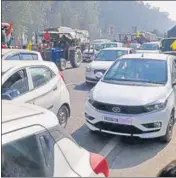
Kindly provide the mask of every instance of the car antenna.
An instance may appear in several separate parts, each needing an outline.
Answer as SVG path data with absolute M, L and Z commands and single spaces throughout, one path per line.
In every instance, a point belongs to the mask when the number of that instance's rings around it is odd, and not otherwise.
M 141 57 L 144 57 L 144 53 L 142 53 Z

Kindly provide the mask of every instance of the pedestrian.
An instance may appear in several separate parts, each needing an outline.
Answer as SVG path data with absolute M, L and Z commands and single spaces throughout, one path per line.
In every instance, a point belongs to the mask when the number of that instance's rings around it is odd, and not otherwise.
M 164 167 L 159 173 L 157 177 L 176 177 L 176 160 L 173 161 Z

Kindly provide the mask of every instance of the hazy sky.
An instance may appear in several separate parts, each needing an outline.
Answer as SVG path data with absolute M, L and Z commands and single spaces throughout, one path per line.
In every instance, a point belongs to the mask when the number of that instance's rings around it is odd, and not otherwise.
M 169 1 L 165 0 L 167 1 L 144 1 L 144 3 L 147 3 L 151 5 L 152 6 L 159 7 L 160 9 L 160 11 L 164 11 L 169 13 L 169 16 L 171 19 L 176 21 L 176 1 Z

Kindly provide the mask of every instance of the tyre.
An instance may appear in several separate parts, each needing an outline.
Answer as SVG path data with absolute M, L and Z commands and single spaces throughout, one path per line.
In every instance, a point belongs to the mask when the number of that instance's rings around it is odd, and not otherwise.
M 74 49 L 76 50 L 70 51 L 70 56 L 69 57 L 70 63 L 73 68 L 76 68 L 80 66 L 82 62 L 82 53 L 80 49 L 78 48 Z
M 67 62 L 66 59 L 63 58 L 59 59 L 56 63 L 56 64 L 60 71 L 64 71 L 66 67 Z
M 67 106 L 65 105 L 61 106 L 61 107 L 58 112 L 57 117 L 59 121 L 59 123 L 64 129 L 66 126 L 68 121 L 69 115 L 69 110 Z
M 170 118 L 167 128 L 166 133 L 165 135 L 161 137 L 161 141 L 165 143 L 169 143 L 171 141 L 173 133 L 174 123 L 175 123 L 174 112 L 172 112 Z

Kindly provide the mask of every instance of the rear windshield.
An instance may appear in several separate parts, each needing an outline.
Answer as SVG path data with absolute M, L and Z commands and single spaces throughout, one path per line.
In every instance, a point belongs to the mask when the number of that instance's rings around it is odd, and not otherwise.
M 123 55 L 127 54 L 129 52 L 126 50 L 101 50 L 103 51 L 99 52 L 95 60 L 98 61 L 115 61 L 115 60 Z

